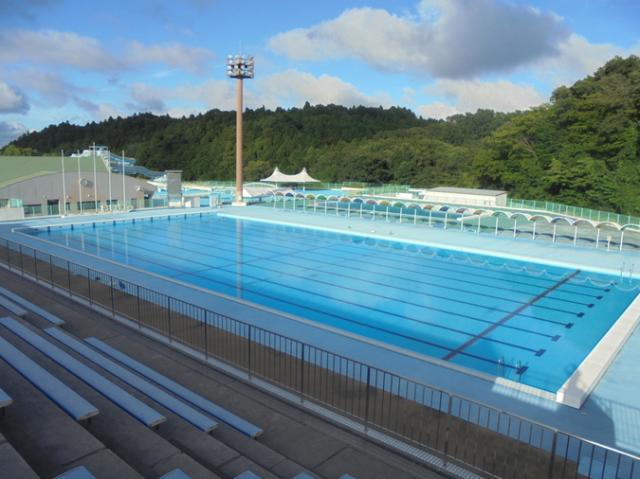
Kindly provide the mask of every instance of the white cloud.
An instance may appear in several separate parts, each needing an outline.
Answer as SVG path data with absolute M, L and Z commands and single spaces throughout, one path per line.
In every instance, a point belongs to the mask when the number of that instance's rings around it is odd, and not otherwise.
M 20 91 L 4 82 L 0 81 L 0 113 L 26 113 L 29 109 L 29 105 L 24 95 Z
M 274 50 L 296 60 L 320 60 L 334 58 L 358 58 L 377 68 L 394 71 L 425 72 L 440 78 L 470 78 L 487 72 L 508 71 L 543 58 L 550 58 L 559 55 L 558 45 L 569 36 L 569 31 L 559 17 L 525 6 L 511 4 L 496 0 L 469 0 L 425 1 L 420 4 L 418 17 L 396 16 L 382 9 L 360 8 L 347 10 L 338 17 L 307 28 L 300 28 L 277 34 L 269 40 L 269 46 Z
M 192 84 L 182 85 L 169 94 L 174 98 L 188 102 L 194 105 L 203 106 L 208 109 L 234 110 L 236 105 L 236 99 L 235 82 L 227 80 L 211 80 L 198 84 Z M 245 105 L 251 104 L 252 98 L 252 91 L 245 91 Z
M 28 68 L 13 72 L 10 76 L 13 82 L 19 84 L 26 89 L 37 94 L 39 98 L 39 103 L 49 106 L 54 106 L 59 107 L 65 105 L 71 98 L 82 90 L 68 82 L 60 74 L 48 72 L 33 68 Z
M 337 104 L 347 106 L 361 105 L 370 106 L 389 106 L 392 102 L 388 96 L 383 94 L 372 96 L 367 95 L 358 90 L 355 86 L 337 77 L 328 75 L 315 76 L 309 73 L 293 70 L 287 70 L 263 78 L 256 81 L 256 97 L 252 100 L 254 105 L 272 108 L 279 106 L 301 106 L 307 101 L 311 104 Z
M 163 90 L 141 83 L 136 83 L 131 88 L 130 95 L 134 102 L 128 105 L 130 109 L 140 112 L 164 113 L 166 110 L 164 99 L 166 95 Z
M 307 101 L 311 104 L 337 104 L 347 106 L 361 105 L 374 106 L 391 106 L 391 99 L 385 94 L 370 96 L 360 91 L 353 85 L 335 76 L 325 75 L 316 76 L 296 70 L 288 70 L 259 78 L 251 82 L 245 82 L 244 106 L 250 108 L 266 107 L 272 109 L 278 107 L 303 106 Z M 151 111 L 155 113 L 167 113 L 173 116 L 181 116 L 209 109 L 234 110 L 236 106 L 236 85 L 234 81 L 224 80 L 211 80 L 198 84 L 185 84 L 173 89 L 155 87 L 144 84 L 135 84 L 130 93 L 133 101 L 127 106 L 134 111 Z
M 71 67 L 82 70 L 115 73 L 124 70 L 134 69 L 151 64 L 159 64 L 195 73 L 203 73 L 213 54 L 207 49 L 176 43 L 144 45 L 136 40 L 125 44 L 122 53 L 112 53 L 94 38 L 73 33 L 53 30 L 43 30 L 35 31 L 15 29 L 0 30 L 0 63 L 28 63 Z
M 96 39 L 74 33 L 51 30 L 34 31 L 13 29 L 2 29 L 0 33 L 0 62 L 15 63 L 31 62 L 58 66 L 63 65 L 85 70 L 104 71 L 114 71 L 124 67 L 123 62 L 106 51 Z
M 88 100 L 76 97 L 74 100 L 79 107 L 91 115 L 92 119 L 101 121 L 111 117 L 115 118 L 119 116 L 123 117 L 127 116 L 127 113 L 116 108 L 112 105 L 107 103 L 95 103 Z
M 432 91 L 448 98 L 455 99 L 458 110 L 465 112 L 488 108 L 503 112 L 527 109 L 545 102 L 545 98 L 532 85 L 520 85 L 504 80 L 493 82 L 483 82 L 476 80 L 438 80 Z
M 455 114 L 459 113 L 458 109 L 454 106 L 448 105 L 441 102 L 435 102 L 430 104 L 420 105 L 416 110 L 417 114 L 424 118 L 444 119 Z
M 0 147 L 2 147 L 9 143 L 28 131 L 26 127 L 20 123 L 0 121 Z
M 585 76 L 593 73 L 616 55 L 624 57 L 634 54 L 640 54 L 640 43 L 627 49 L 608 43 L 591 43 L 583 36 L 573 33 L 563 42 L 559 46 L 559 53 L 557 57 L 543 60 L 536 65 L 536 71 L 540 78 L 554 86 L 563 84 L 568 85 Z
M 490 109 L 502 112 L 509 112 L 519 110 L 525 110 L 544 103 L 546 99 L 532 85 L 520 85 L 504 80 L 492 82 L 483 82 L 476 80 L 438 80 L 435 85 L 427 88 L 427 92 L 433 95 L 446 98 L 451 101 L 450 105 L 439 102 L 419 106 L 416 110 L 422 116 L 428 118 L 445 118 L 457 113 L 474 112 L 479 109 Z
M 135 41 L 128 44 L 126 59 L 128 63 L 132 65 L 151 64 L 161 64 L 199 74 L 204 73 L 206 66 L 212 58 L 213 54 L 205 48 L 193 47 L 177 43 L 146 45 L 141 44 L 140 42 Z

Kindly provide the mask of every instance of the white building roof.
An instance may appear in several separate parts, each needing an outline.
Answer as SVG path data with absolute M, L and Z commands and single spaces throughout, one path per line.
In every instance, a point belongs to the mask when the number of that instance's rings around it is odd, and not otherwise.
M 507 193 L 506 191 L 500 190 L 477 189 L 473 188 L 444 187 L 437 187 L 425 190 L 425 193 L 433 192 L 434 193 L 443 193 L 462 194 L 466 195 L 489 196 L 499 196 Z
M 309 175 L 305 167 L 297 174 L 291 175 L 285 174 L 279 171 L 277 166 L 269 177 L 260 180 L 261 182 L 284 183 L 315 183 L 320 181 L 315 179 Z

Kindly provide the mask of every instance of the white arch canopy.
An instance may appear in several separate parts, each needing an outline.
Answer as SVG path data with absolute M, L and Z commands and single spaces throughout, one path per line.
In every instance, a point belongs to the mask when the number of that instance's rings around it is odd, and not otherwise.
M 290 175 L 281 172 L 277 166 L 269 177 L 261 179 L 260 182 L 279 183 L 308 184 L 306 183 L 319 183 L 320 181 L 310 176 L 304 167 L 299 173 Z

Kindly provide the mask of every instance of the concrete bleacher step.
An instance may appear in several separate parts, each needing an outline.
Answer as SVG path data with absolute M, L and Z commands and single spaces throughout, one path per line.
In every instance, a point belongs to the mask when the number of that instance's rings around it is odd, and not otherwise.
M 166 417 L 133 396 L 89 367 L 79 361 L 14 319 L 10 318 L 0 318 L 0 324 L 12 332 L 70 372 L 101 393 L 148 427 L 154 427 L 166 421 Z
M 54 402 L 62 409 L 73 418 L 78 421 L 85 420 L 97 415 L 99 411 L 96 407 L 89 402 L 24 354 L 17 348 L 1 337 L 0 338 L 0 357 Z
M 2 419 L 2 431 L 13 447 L 39 476 L 52 477 L 80 463 L 93 467 L 99 467 L 101 471 L 101 478 L 109 479 L 136 478 L 141 477 L 123 461 L 77 422 L 69 416 L 21 375 L 2 361 L 0 364 L 0 382 L 15 400 L 11 407 L 11 413 Z M 31 352 L 26 347 L 22 349 L 30 356 Z M 2 453 L 0 451 L 0 464 L 3 464 Z M 20 475 L 10 475 L 9 477 L 23 477 Z
M 44 319 L 57 326 L 64 324 L 64 320 L 44 309 L 36 305 L 19 295 L 5 288 L 0 286 L 0 295 L 5 297 L 18 304 L 28 310 L 33 312 Z
M 246 470 L 239 474 L 234 477 L 234 479 L 263 479 L 262 477 L 252 471 L 248 470 Z
M 218 479 L 218 476 L 179 449 L 172 443 L 138 421 L 61 366 L 28 343 L 16 337 L 16 341 L 23 341 L 20 345 L 27 355 L 34 358 L 55 376 L 62 380 L 89 400 L 99 408 L 100 414 L 93 419 L 88 432 L 81 428 L 99 444 L 108 457 L 101 459 L 109 460 L 111 455 L 117 457 L 128 469 L 128 474 L 121 471 L 117 474 L 104 476 L 115 479 L 144 476 L 149 477 L 157 477 L 173 469 L 180 468 L 195 479 Z M 206 438 L 208 434 L 197 430 L 168 411 L 162 410 L 172 421 L 172 428 L 179 424 L 182 428 L 191 430 Z M 61 460 L 56 461 L 60 454 L 54 454 L 54 458 L 48 462 L 44 459 L 49 471 L 62 464 L 74 465 L 63 456 Z M 100 457 L 96 457 L 96 464 L 90 469 L 102 471 Z M 133 390 L 129 390 L 126 384 L 119 385 L 130 394 L 136 394 Z M 18 323 L 32 333 L 37 334 L 31 327 Z M 46 457 L 47 451 L 42 451 L 42 456 Z M 56 407 L 49 403 L 49 410 Z M 81 465 L 93 466 L 84 462 Z M 144 399 L 137 396 L 138 401 Z M 39 434 L 36 430 L 31 434 Z
M 4 414 L 4 409 L 13 403 L 13 399 L 3 390 L 0 387 L 0 416 Z
M 170 410 L 204 432 L 210 432 L 218 426 L 217 422 L 201 413 L 190 406 L 172 396 L 153 384 L 139 376 L 134 374 L 72 336 L 56 328 L 45 328 L 45 332 L 96 365 L 106 370 L 110 373 L 147 396 L 154 401 Z
M 88 468 L 84 466 L 78 466 L 68 470 L 57 476 L 53 479 L 97 479 Z
M 178 468 L 168 472 L 160 477 L 159 479 L 192 479 L 185 472 Z
M 0 435 L 0 468 L 2 477 L 10 478 L 31 479 L 38 479 L 38 475 L 34 471 L 6 439 L 1 433 Z
M 26 316 L 28 312 L 18 304 L 5 297 L 0 295 L 0 307 L 5 309 L 11 313 L 17 316 L 22 317 Z
M 133 370 L 163 387 L 169 391 L 203 410 L 250 437 L 255 438 L 262 434 L 263 430 L 259 427 L 223 408 L 209 400 L 170 379 L 151 368 L 94 337 L 84 339 L 87 343 Z
M 180 448 L 184 453 L 209 469 L 219 471 L 224 475 L 228 475 L 240 467 L 245 467 L 249 466 L 255 470 L 259 471 L 264 479 L 274 479 L 278 477 L 289 477 L 288 475 L 278 476 L 273 474 L 259 464 L 235 451 L 214 438 L 188 427 L 182 421 L 167 421 L 158 432 L 170 442 Z M 56 328 L 46 328 L 45 332 L 59 340 L 65 345 L 84 357 L 91 357 L 99 362 L 96 351 L 92 351 L 77 339 Z M 226 425 L 227 432 L 249 443 L 255 443 L 253 450 L 262 450 L 261 458 L 273 456 L 273 452 L 268 450 L 265 446 L 258 444 L 248 436 Z M 118 377 L 117 365 L 106 364 L 106 370 Z M 280 462 L 285 459 L 281 456 L 276 454 L 276 461 Z M 301 466 L 291 465 L 296 470 L 301 470 Z M 266 455 L 264 451 L 268 451 Z
M 198 440 L 196 436 L 197 431 L 192 428 L 175 428 L 167 421 L 158 432 L 178 446 L 201 463 L 227 476 L 231 477 L 247 469 L 257 471 L 266 479 L 278 477 L 287 479 L 308 468 L 293 461 L 261 442 L 248 436 L 237 429 L 223 423 L 208 437 Z M 196 379 L 193 373 L 184 374 L 184 369 L 174 364 L 171 358 L 161 355 L 147 345 L 124 337 L 118 337 L 114 341 L 102 342 L 130 356 L 141 357 L 154 370 L 168 377 L 180 378 L 180 383 L 192 391 L 206 398 L 213 397 L 212 392 L 221 390 L 220 385 L 214 382 L 201 382 L 202 377 Z M 210 455 L 207 451 L 212 447 L 216 452 Z

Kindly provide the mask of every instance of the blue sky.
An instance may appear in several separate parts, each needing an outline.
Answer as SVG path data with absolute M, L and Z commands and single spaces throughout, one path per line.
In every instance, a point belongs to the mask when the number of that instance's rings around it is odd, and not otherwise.
M 249 53 L 256 57 L 256 78 L 246 84 L 246 106 L 271 108 L 318 104 L 405 106 L 424 117 L 443 118 L 452 114 L 486 108 L 506 111 L 529 108 L 547 101 L 552 90 L 589 74 L 614 55 L 640 54 L 640 3 L 635 0 L 513 0 L 403 0 L 305 1 L 139 0 L 101 2 L 70 0 L 0 0 L 0 146 L 23 133 L 63 121 L 80 124 L 145 111 L 179 117 L 215 108 L 234 109 L 234 83 L 225 77 L 225 60 L 228 53 Z

